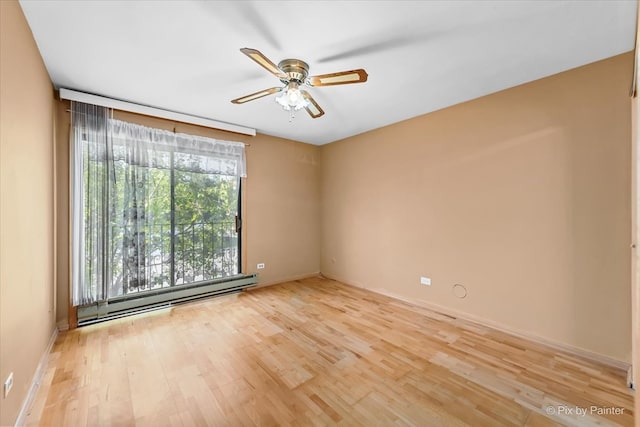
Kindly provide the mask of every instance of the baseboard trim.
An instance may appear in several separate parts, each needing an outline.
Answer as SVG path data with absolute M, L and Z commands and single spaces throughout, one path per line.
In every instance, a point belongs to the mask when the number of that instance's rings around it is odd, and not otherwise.
M 69 330 L 69 325 L 68 320 L 62 320 L 58 322 L 57 323 L 57 328 L 59 332 L 65 331 Z
M 556 351 L 562 352 L 594 362 L 601 364 L 608 367 L 620 370 L 627 376 L 631 367 L 631 363 L 618 360 L 609 356 L 597 353 L 568 344 L 555 341 L 524 331 L 518 330 L 490 320 L 436 304 L 422 300 L 407 298 L 384 289 L 376 289 L 368 288 L 358 283 L 342 279 L 338 277 L 321 274 L 321 276 L 354 287 L 382 295 L 419 307 L 424 308 L 442 314 L 473 323 L 546 346 Z
M 45 372 L 50 354 L 58 335 L 58 329 L 56 326 L 51 336 L 48 344 L 40 360 L 32 380 L 28 393 L 24 400 L 15 423 L 16 427 L 23 426 L 29 410 L 35 398 L 38 389 Z
M 259 273 L 258 276 L 258 284 L 246 290 L 249 291 L 263 287 L 270 286 L 283 283 L 311 278 L 321 277 L 321 272 L 314 272 L 316 273 L 311 273 L 300 275 L 292 276 L 287 278 L 283 278 L 266 282 L 260 282 Z

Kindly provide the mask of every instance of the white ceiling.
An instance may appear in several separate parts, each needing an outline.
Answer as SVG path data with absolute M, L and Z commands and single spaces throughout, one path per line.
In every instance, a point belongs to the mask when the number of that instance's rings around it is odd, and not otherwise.
M 255 128 L 258 132 L 314 144 L 324 144 L 632 50 L 635 37 L 636 0 L 610 1 L 303 1 L 35 1 L 20 1 L 54 85 L 155 107 Z M 243 46 L 258 49 L 276 64 L 283 58 L 296 58 L 309 62 L 311 75 L 364 67 L 370 76 L 365 84 L 313 88 L 307 89 L 326 112 L 322 118 L 312 119 L 302 110 L 290 124 L 289 115 L 274 102 L 274 95 L 242 105 L 231 104 L 229 100 L 280 84 L 278 80 L 239 51 Z

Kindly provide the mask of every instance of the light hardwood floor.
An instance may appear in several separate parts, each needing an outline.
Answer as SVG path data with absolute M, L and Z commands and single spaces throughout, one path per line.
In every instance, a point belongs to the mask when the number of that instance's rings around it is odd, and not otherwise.
M 317 278 L 291 282 L 85 327 L 59 335 L 51 354 L 47 369 L 27 419 L 29 425 L 62 426 L 93 426 L 306 425 L 379 426 L 402 425 L 433 426 L 470 426 L 633 425 L 633 396 L 625 385 L 625 373 L 548 349 L 538 344 L 330 280 Z M 599 417 L 590 409 L 620 412 Z M 586 409 L 586 414 L 576 414 L 576 409 Z

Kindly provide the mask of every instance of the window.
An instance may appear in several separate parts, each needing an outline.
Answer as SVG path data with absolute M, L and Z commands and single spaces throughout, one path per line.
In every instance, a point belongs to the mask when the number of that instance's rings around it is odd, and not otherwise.
M 72 180 L 73 218 L 73 305 L 83 305 L 186 287 L 232 278 L 240 275 L 240 178 L 245 175 L 244 144 L 168 132 L 110 119 L 106 108 L 73 102 Z
M 114 165 L 114 192 L 110 196 L 115 214 L 111 220 L 112 227 L 110 245 L 112 276 L 108 294 L 109 298 L 150 290 L 214 280 L 236 275 L 240 272 L 239 262 L 238 213 L 239 177 L 209 172 L 198 166 L 207 160 L 207 156 L 170 151 L 154 153 L 165 158 L 152 166 L 142 168 L 132 165 L 125 145 L 115 145 L 116 158 Z M 88 189 L 85 196 L 88 201 L 92 197 Z M 91 257 L 86 257 L 85 262 L 92 263 Z

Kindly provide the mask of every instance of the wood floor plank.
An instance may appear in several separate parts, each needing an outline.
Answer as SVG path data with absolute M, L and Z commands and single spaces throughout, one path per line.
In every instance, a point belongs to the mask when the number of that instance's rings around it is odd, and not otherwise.
M 97 324 L 58 334 L 42 382 L 27 417 L 27 425 L 58 426 L 273 426 L 489 426 L 631 426 L 633 422 L 633 396 L 626 386 L 624 372 L 479 325 L 326 279 L 312 278 L 253 290 Z

